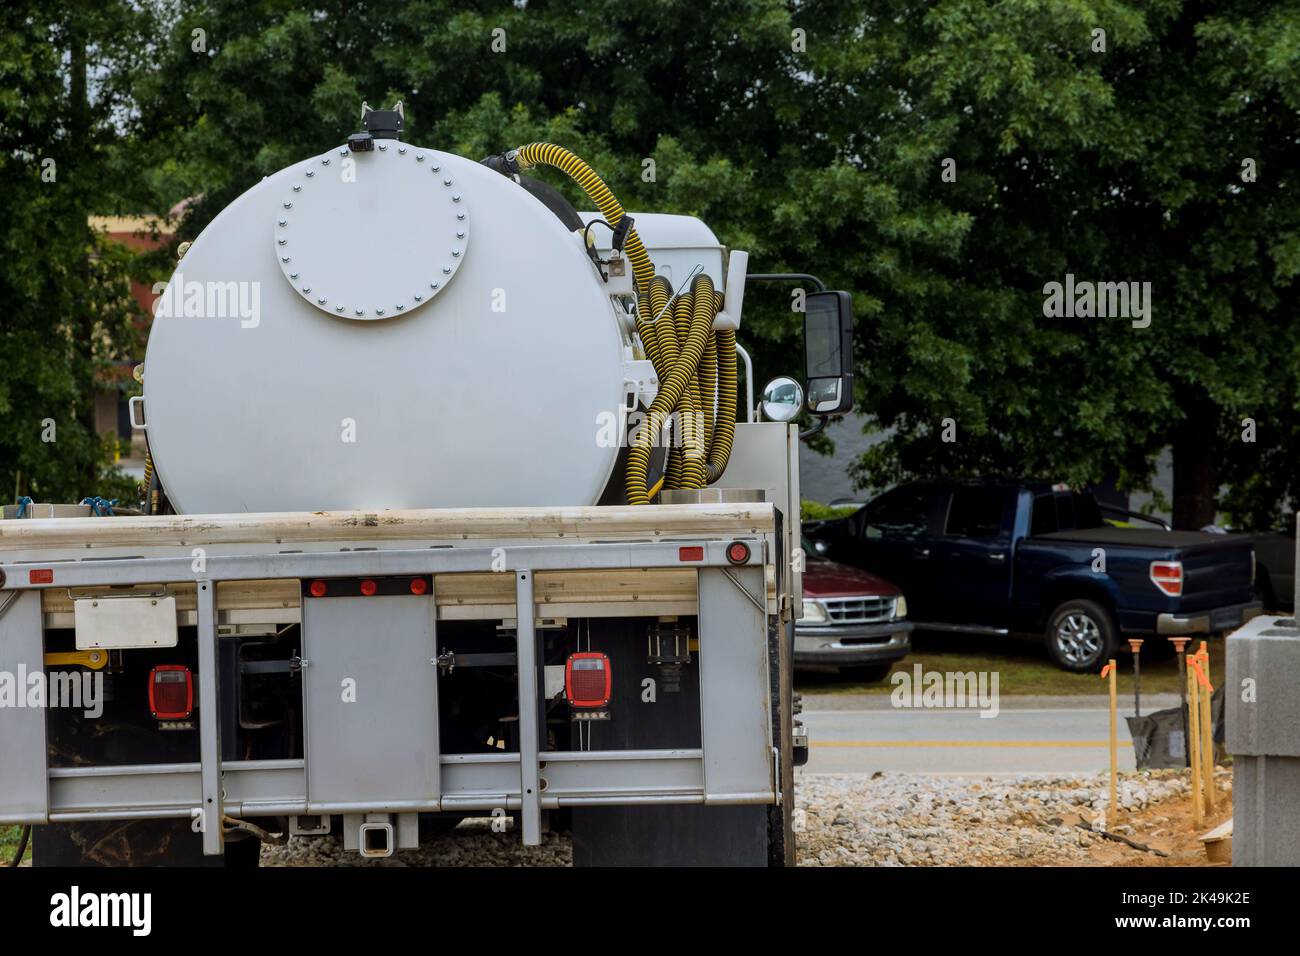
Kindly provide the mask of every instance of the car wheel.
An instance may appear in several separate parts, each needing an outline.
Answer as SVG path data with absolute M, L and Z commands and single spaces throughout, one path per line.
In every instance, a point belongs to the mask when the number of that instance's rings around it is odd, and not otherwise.
M 1061 604 L 1050 616 L 1045 637 L 1048 653 L 1056 665 L 1070 672 L 1085 673 L 1098 671 L 1107 659 L 1114 657 L 1119 646 L 1115 627 L 1108 610 L 1092 600 L 1076 599 Z
M 878 664 L 840 668 L 840 675 L 856 682 L 867 683 L 873 683 L 885 680 L 892 668 L 892 663 Z

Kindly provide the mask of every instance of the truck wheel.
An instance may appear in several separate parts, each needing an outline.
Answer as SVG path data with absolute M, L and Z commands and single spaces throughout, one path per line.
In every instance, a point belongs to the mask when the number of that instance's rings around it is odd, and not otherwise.
M 1084 599 L 1074 599 L 1059 605 L 1050 616 L 1045 637 L 1048 654 L 1056 665 L 1070 672 L 1085 673 L 1098 671 L 1104 662 L 1116 654 L 1118 643 L 1115 626 L 1108 611 L 1098 603 Z

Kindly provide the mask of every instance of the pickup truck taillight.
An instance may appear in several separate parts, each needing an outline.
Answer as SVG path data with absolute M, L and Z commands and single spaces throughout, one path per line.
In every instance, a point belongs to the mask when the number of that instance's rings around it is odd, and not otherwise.
M 1174 597 L 1181 596 L 1183 585 L 1183 568 L 1181 562 L 1173 561 L 1153 561 L 1150 566 L 1150 578 L 1153 584 L 1164 594 Z

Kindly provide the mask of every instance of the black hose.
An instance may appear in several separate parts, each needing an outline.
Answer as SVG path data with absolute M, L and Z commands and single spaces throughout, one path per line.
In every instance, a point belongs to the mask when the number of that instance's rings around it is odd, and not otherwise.
M 26 852 L 31 834 L 31 826 L 26 824 L 21 830 L 18 847 L 14 856 L 8 865 L 11 867 L 15 867 L 19 866 Z

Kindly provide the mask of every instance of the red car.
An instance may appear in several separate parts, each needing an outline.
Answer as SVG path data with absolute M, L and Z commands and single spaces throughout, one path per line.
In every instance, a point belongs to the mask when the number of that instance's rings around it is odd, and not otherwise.
M 909 653 L 912 623 L 907 620 L 906 600 L 897 586 L 868 572 L 819 557 L 810 542 L 804 541 L 805 561 L 803 576 L 803 615 L 795 625 L 794 662 L 797 668 L 837 668 L 845 675 L 868 681 L 884 680 L 895 662 Z

